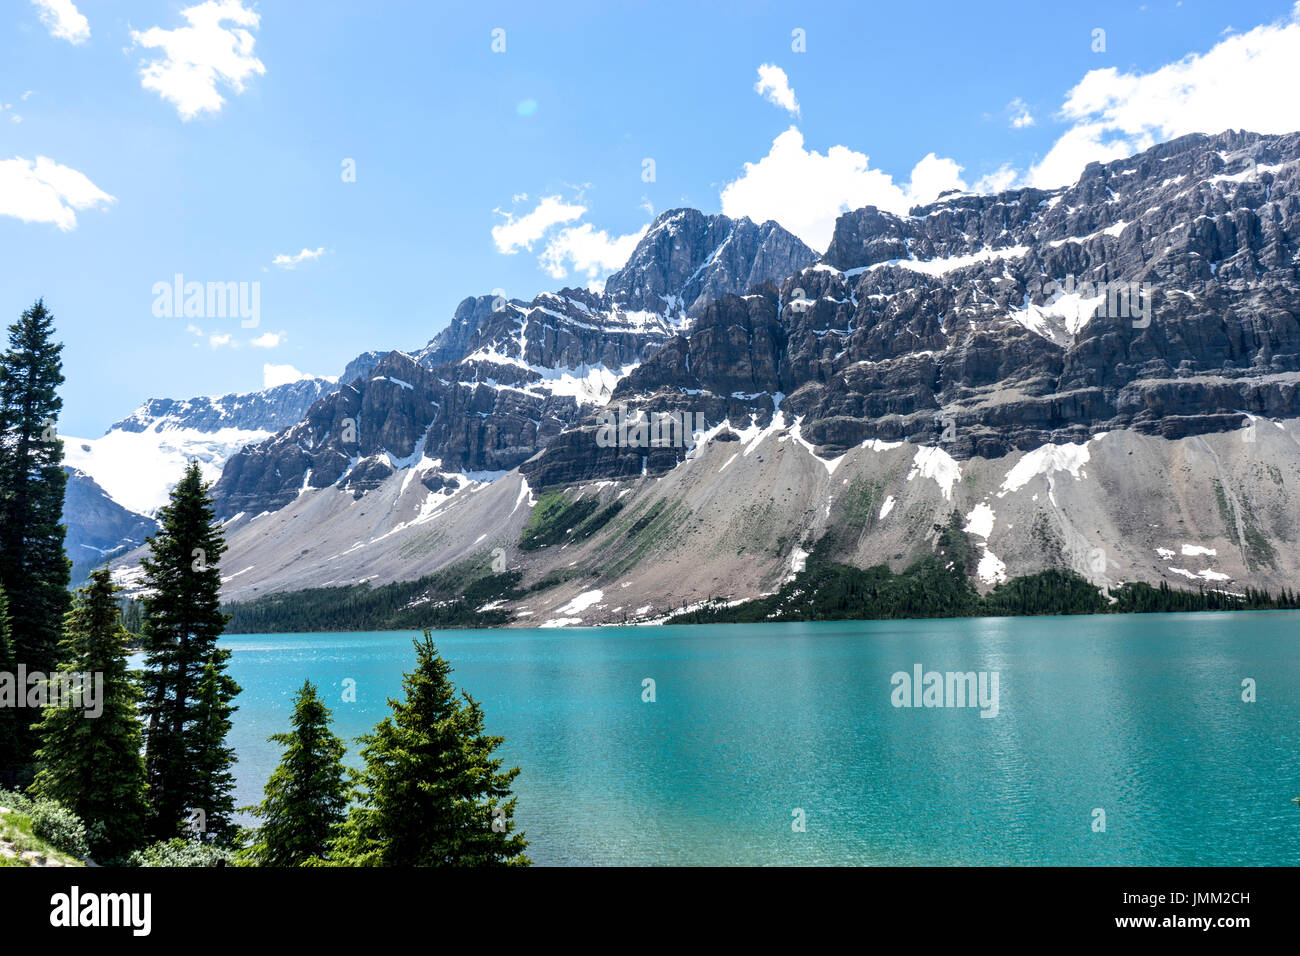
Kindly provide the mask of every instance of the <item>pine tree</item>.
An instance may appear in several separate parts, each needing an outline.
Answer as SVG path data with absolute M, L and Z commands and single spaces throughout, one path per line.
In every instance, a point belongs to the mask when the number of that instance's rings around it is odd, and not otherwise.
M 39 300 L 9 327 L 9 347 L 0 359 L 0 582 L 9 596 L 10 630 L 13 658 L 34 671 L 50 672 L 56 664 L 64 617 L 71 605 L 68 592 L 70 565 L 64 551 L 65 527 L 61 524 L 66 477 L 62 467 L 62 444 L 57 435 L 56 420 L 63 404 L 56 391 L 63 382 L 60 354 L 63 346 L 52 341 L 53 317 Z M 31 758 L 36 739 L 24 724 L 18 728 L 18 752 L 7 757 L 13 765 L 25 765 Z
M 329 728 L 331 715 L 311 681 L 306 681 L 295 696 L 291 732 L 273 734 L 268 739 L 283 746 L 285 750 L 280 762 L 265 786 L 265 798 L 254 812 L 263 822 L 244 856 L 249 863 L 261 866 L 298 866 L 309 860 L 323 860 L 329 856 L 330 846 L 346 816 L 349 793 L 348 781 L 342 762 L 346 746 Z
M 161 529 L 148 540 L 150 555 L 142 560 L 145 587 L 142 641 L 146 655 L 141 714 L 145 721 L 145 761 L 152 812 L 151 834 L 158 840 L 185 834 L 193 810 L 201 810 L 207 815 L 208 833 L 225 834 L 230 805 L 228 771 L 235 756 L 223 745 L 233 698 L 240 688 L 224 673 L 230 653 L 216 646 L 228 618 L 220 612 L 219 557 L 227 548 L 197 463 L 192 463 L 157 516 Z
M 500 772 L 502 760 L 491 755 L 505 738 L 483 734 L 483 709 L 465 692 L 458 701 L 449 665 L 439 657 L 428 630 L 422 641 L 416 640 L 417 667 L 404 677 L 405 700 L 388 700 L 393 713 L 379 723 L 371 734 L 360 737 L 364 762 L 359 805 L 353 807 L 337 847 L 342 863 L 360 866 L 473 866 L 528 865 L 523 834 L 516 832 L 512 818 L 516 801 L 509 789 L 520 768 Z
M 55 800 L 79 816 L 91 832 L 91 854 L 106 861 L 121 857 L 142 844 L 147 816 L 144 764 L 141 754 L 141 732 L 135 708 L 140 693 L 127 667 L 125 644 L 127 634 L 120 622 L 115 586 L 107 569 L 92 571 L 89 584 L 80 590 L 66 621 L 60 670 L 103 678 L 101 696 L 97 704 L 98 716 L 70 707 L 47 707 L 36 730 L 41 745 L 36 754 L 39 768 L 30 792 Z

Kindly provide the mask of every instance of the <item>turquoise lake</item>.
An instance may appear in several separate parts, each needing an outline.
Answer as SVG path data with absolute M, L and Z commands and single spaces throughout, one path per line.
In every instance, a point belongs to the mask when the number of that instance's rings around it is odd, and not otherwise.
M 519 765 L 517 822 L 526 832 L 535 864 L 954 865 L 1300 865 L 1300 711 L 1300 612 L 1224 613 L 669 627 L 446 631 L 433 635 L 457 682 L 485 706 L 488 732 L 503 735 L 506 766 Z M 280 754 L 266 735 L 286 729 L 292 695 L 306 677 L 317 683 L 356 762 L 355 738 L 384 716 L 414 658 L 410 632 L 227 636 L 232 675 L 243 688 L 234 720 L 238 804 L 255 803 Z M 998 713 L 986 719 L 977 707 L 895 707 L 891 675 L 925 670 L 998 674 Z M 341 699 L 348 678 L 356 681 L 356 703 Z M 655 702 L 642 701 L 644 679 L 654 680 Z M 1243 701 L 1245 679 L 1256 681 L 1255 701 Z M 792 829 L 796 809 L 804 811 L 805 832 Z M 1105 832 L 1093 832 L 1097 809 L 1105 812 Z

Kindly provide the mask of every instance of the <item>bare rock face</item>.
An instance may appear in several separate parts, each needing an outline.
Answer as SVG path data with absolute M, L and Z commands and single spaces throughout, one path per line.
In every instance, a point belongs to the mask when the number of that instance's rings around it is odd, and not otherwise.
M 726 294 L 743 292 L 765 280 L 784 277 L 817 261 L 816 253 L 772 220 L 758 226 L 745 217 L 736 221 L 724 216 L 709 216 L 690 208 L 667 211 L 658 217 L 623 269 L 611 276 L 604 287 L 607 295 L 625 309 L 656 312 L 675 307 L 696 316 L 708 303 Z
M 1077 185 L 1054 191 L 1023 189 L 992 196 L 954 195 L 900 217 L 871 207 L 842 215 L 823 261 L 746 296 L 726 296 L 705 307 L 696 322 L 621 381 L 613 399 L 647 412 L 685 406 L 703 413 L 710 424 L 767 424 L 776 405 L 827 458 L 870 439 L 940 444 L 955 458 L 994 457 L 1121 428 L 1172 438 L 1242 427 L 1248 414 L 1270 418 L 1295 417 L 1300 404 L 1300 134 L 1273 136 L 1232 132 L 1183 137 L 1128 159 L 1088 166 Z M 581 481 L 627 473 L 576 430 L 522 468 L 534 485 Z M 686 453 L 648 458 L 646 468 L 673 467 Z

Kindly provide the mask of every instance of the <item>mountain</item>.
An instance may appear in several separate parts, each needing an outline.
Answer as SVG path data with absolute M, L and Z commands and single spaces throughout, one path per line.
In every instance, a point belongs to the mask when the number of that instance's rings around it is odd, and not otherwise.
M 654 618 L 712 597 L 736 601 L 773 591 L 803 568 L 815 545 L 837 562 L 900 568 L 938 548 L 937 530 L 955 511 L 976 549 L 971 574 L 981 587 L 1047 568 L 1074 569 L 1102 587 L 1136 580 L 1224 588 L 1293 586 L 1300 563 L 1296 503 L 1300 498 L 1300 137 L 1231 132 L 1183 137 L 1123 160 L 1088 166 L 1076 184 L 1057 190 L 1017 189 L 991 196 L 952 194 L 900 216 L 869 207 L 840 215 L 830 248 L 818 259 L 773 224 L 735 226 L 683 209 L 661 216 L 602 294 L 566 289 L 525 302 L 467 298 L 448 328 L 419 353 L 388 352 L 366 375 L 318 401 L 297 424 L 232 456 L 216 489 L 229 540 L 227 597 L 236 600 L 312 586 L 407 581 L 469 563 L 502 562 L 521 575 L 522 594 L 497 601 L 521 623 L 567 624 Z M 655 446 L 611 439 L 610 412 L 623 421 L 640 416 L 688 415 L 694 441 Z
M 724 298 L 709 305 L 687 336 L 678 337 L 621 383 L 612 399 L 646 407 L 692 404 L 713 421 L 748 413 L 770 416 L 775 395 L 817 448 L 831 458 L 868 439 L 938 442 L 953 458 L 994 457 L 1125 427 L 1170 438 L 1240 426 L 1245 412 L 1270 418 L 1294 414 L 1300 347 L 1295 216 L 1298 137 L 1188 136 L 1110 165 L 1091 164 L 1075 186 L 1055 191 L 1025 190 L 993 196 L 955 196 L 900 217 L 870 207 L 840 216 L 830 247 L 820 263 L 755 296 Z M 523 470 L 538 483 L 621 476 L 641 469 L 638 456 L 623 455 L 619 465 L 604 460 L 576 430 Z M 1121 315 L 1113 294 L 1106 284 L 1124 284 L 1151 315 Z M 659 456 L 651 467 L 666 467 L 677 459 Z
M 345 386 L 312 407 L 302 421 L 270 439 L 244 448 L 230 459 L 214 491 L 219 516 L 255 515 L 284 507 L 310 489 L 337 487 L 359 497 L 400 471 L 414 468 L 429 491 L 501 475 L 523 463 L 591 410 L 604 404 L 620 381 L 688 325 L 710 297 L 747 290 L 754 282 L 780 277 L 814 262 L 817 254 L 779 226 L 682 209 L 666 212 L 655 220 L 623 268 L 609 278 L 602 293 L 571 289 L 541 294 L 529 302 L 482 295 L 461 301 L 448 327 L 418 353 L 388 352 L 360 381 L 345 377 Z
M 89 571 L 106 559 L 139 546 L 158 526 L 151 516 L 167 501 L 170 490 L 192 458 L 199 461 L 206 478 L 215 482 L 227 458 L 245 443 L 261 440 L 302 417 L 316 400 L 338 388 L 334 381 L 311 378 L 255 392 L 184 400 L 149 399 L 96 440 L 61 435 L 68 483 L 62 519 L 67 529 L 65 547 L 74 563 L 73 584 L 81 582 Z M 357 377 L 366 373 L 377 358 L 367 353 L 352 362 L 347 369 Z
M 77 585 L 86 580 L 90 571 L 116 556 L 139 547 L 159 527 L 153 519 L 126 509 L 114 501 L 87 473 L 65 466 L 64 470 L 68 477 L 63 510 L 63 521 L 66 526 L 65 549 L 72 561 L 71 584 Z
M 92 440 L 63 435 L 65 464 L 89 476 L 120 505 L 141 514 L 150 515 L 167 502 L 168 494 L 190 459 L 198 459 L 207 480 L 216 480 L 226 459 L 244 444 L 264 438 L 302 417 L 317 399 L 338 389 L 337 383 L 328 379 L 310 378 L 256 392 L 185 400 L 149 399 L 124 419 L 113 424 L 102 437 Z M 364 357 L 348 366 L 359 374 L 368 367 Z

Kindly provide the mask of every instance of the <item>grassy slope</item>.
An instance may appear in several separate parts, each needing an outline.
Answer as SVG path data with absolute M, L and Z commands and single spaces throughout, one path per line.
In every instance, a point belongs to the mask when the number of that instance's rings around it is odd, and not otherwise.
M 22 858 L 21 853 L 31 852 L 44 859 L 65 866 L 84 866 L 83 862 L 52 847 L 44 841 L 32 834 L 32 822 L 30 817 L 16 812 L 0 813 L 0 867 L 26 866 L 39 865 Z

